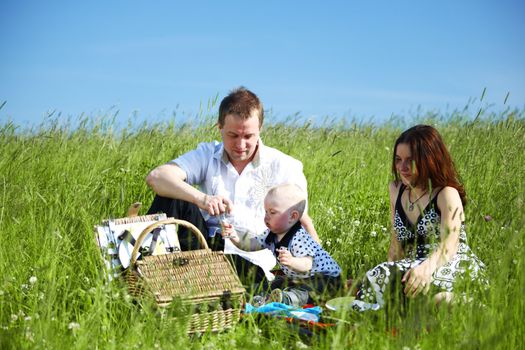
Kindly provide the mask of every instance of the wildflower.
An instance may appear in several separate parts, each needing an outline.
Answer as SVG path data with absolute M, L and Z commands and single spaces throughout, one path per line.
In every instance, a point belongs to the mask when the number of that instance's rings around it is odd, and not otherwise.
M 388 231 L 386 230 L 388 229 L 384 226 L 381 226 L 381 230 L 384 232 Z
M 25 335 L 26 339 L 30 341 L 30 342 L 34 342 L 34 334 L 28 327 L 25 331 Z
M 376 231 L 372 231 L 370 235 L 373 237 L 376 237 L 377 236 L 377 232 Z
M 11 317 L 11 322 L 14 322 L 18 320 L 18 315 L 16 314 L 12 314 Z
M 24 319 L 24 321 L 31 321 L 31 316 L 26 316 Z
M 358 220 L 354 220 L 353 224 L 354 222 L 354 225 L 359 226 L 360 225 L 360 221 Z
M 70 322 L 68 325 L 68 329 L 73 330 L 71 331 L 75 331 L 79 329 L 80 329 L 80 324 L 76 322 Z
M 34 285 L 37 281 L 37 277 L 35 276 L 31 276 L 29 279 L 29 283 L 32 285 Z
M 298 349 L 307 349 L 308 347 L 307 345 L 300 341 L 297 341 L 296 344 L 295 344 Z
M 26 290 L 30 287 L 26 284 L 22 284 L 21 287 L 22 290 Z

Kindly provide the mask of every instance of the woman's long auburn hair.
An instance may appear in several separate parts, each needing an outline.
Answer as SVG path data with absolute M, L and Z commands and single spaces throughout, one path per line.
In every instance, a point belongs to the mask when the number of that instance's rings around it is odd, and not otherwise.
M 402 143 L 409 145 L 412 155 L 412 159 L 415 164 L 415 174 L 416 182 L 412 185 L 427 189 L 430 187 L 435 188 L 449 186 L 455 188 L 458 192 L 464 206 L 466 203 L 466 193 L 464 188 L 460 181 L 452 159 L 440 135 L 436 129 L 428 125 L 417 125 L 408 129 L 401 134 L 396 141 L 393 151 L 393 156 L 392 171 L 396 182 L 401 180 L 396 168 L 396 154 L 397 146 Z

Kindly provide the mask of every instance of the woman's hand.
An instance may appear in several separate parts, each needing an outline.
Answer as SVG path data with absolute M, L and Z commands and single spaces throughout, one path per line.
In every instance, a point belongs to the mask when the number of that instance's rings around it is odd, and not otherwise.
M 401 281 L 405 284 L 404 293 L 409 297 L 416 297 L 420 293 L 427 294 L 430 288 L 432 280 L 432 271 L 428 259 L 419 265 L 415 267 L 408 270 L 403 277 Z

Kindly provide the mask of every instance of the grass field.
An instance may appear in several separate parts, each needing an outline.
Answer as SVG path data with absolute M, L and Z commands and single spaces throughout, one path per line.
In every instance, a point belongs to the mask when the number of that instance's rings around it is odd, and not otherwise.
M 281 349 L 310 347 L 369 349 L 388 348 L 433 349 L 524 348 L 525 284 L 524 263 L 525 207 L 525 120 L 523 111 L 507 111 L 498 115 L 483 115 L 477 118 L 459 113 L 452 117 L 428 116 L 423 122 L 435 124 L 448 145 L 466 188 L 469 201 L 466 210 L 467 232 L 470 246 L 486 264 L 491 285 L 486 294 L 472 288 L 473 301 L 435 310 L 427 306 L 427 312 L 410 313 L 396 324 L 395 332 L 386 324 L 384 312 L 361 314 L 350 312 L 333 316 L 339 318 L 338 326 L 313 337 L 302 337 L 293 329 L 280 322 L 258 323 L 249 319 L 228 332 L 187 338 L 170 318 L 161 316 L 151 305 L 134 303 L 121 283 L 104 283 L 99 251 L 93 240 L 93 226 L 106 218 L 124 216 L 130 203 L 140 200 L 147 208 L 154 196 L 144 183 L 144 176 L 153 168 L 196 146 L 199 141 L 219 139 L 211 117 L 203 117 L 199 126 L 167 124 L 135 126 L 117 129 L 111 119 L 85 119 L 73 128 L 52 118 L 31 129 L 23 129 L 7 121 L 0 125 L 0 349 L 25 349 L 98 348 L 102 349 L 263 348 Z M 309 183 L 310 211 L 324 246 L 342 266 L 346 275 L 356 277 L 385 259 L 389 240 L 388 191 L 393 142 L 403 129 L 395 120 L 380 126 L 357 124 L 314 127 L 305 122 L 267 125 L 262 134 L 264 142 L 301 160 Z

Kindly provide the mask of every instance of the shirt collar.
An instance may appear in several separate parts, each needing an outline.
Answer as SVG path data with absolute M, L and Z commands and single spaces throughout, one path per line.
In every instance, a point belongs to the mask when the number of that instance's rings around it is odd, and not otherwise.
M 278 241 L 277 243 L 277 235 L 274 233 L 270 231 L 266 238 L 265 239 L 265 243 L 269 245 L 272 243 L 274 243 L 275 250 L 277 250 L 281 247 L 285 247 L 288 248 L 289 243 L 296 233 L 298 231 L 302 228 L 300 221 L 299 221 L 293 225 L 284 236 L 279 243 Z
M 265 149 L 265 147 L 261 139 L 262 138 L 259 138 L 256 152 L 251 162 L 254 168 L 259 166 L 261 163 L 261 157 L 264 157 Z M 226 153 L 224 149 L 224 144 L 225 143 L 221 142 L 214 155 L 214 158 L 222 160 L 224 164 L 229 164 L 230 162 Z

